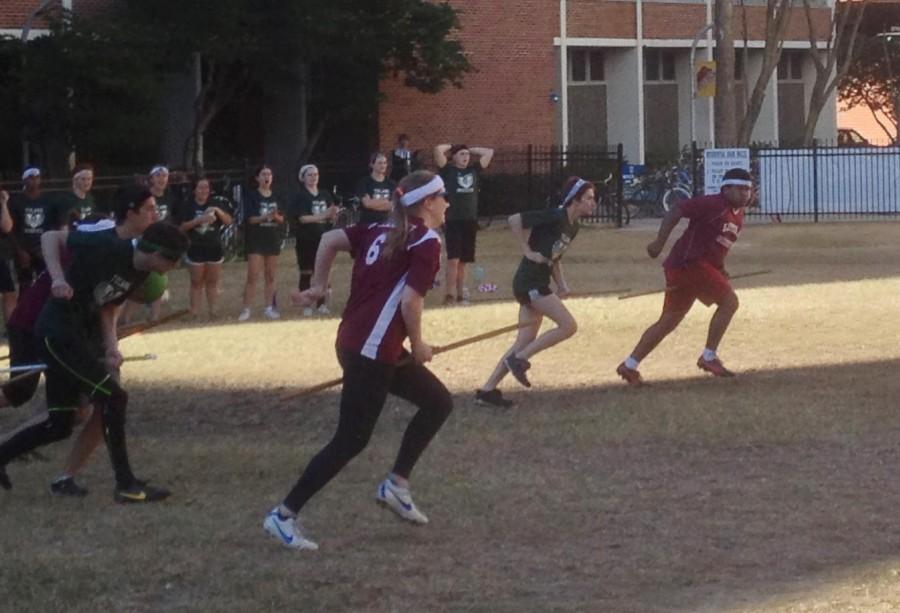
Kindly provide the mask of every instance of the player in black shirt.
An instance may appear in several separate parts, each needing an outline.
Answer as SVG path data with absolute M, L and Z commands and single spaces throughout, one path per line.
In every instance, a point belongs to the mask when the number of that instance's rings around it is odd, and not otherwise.
M 315 262 L 316 255 L 322 235 L 331 228 L 339 210 L 330 191 L 319 188 L 319 172 L 317 167 L 308 163 L 300 169 L 298 176 L 302 185 L 290 209 L 290 221 L 295 237 L 295 249 L 300 275 L 298 288 L 302 291 L 309 288 Z M 317 306 L 320 313 L 325 314 L 329 313 L 325 297 L 318 301 Z M 306 307 L 303 312 L 307 317 L 313 314 L 313 307 Z
M 388 162 L 386 156 L 382 153 L 376 153 L 371 156 L 369 165 L 371 173 L 361 180 L 357 188 L 357 195 L 360 199 L 362 207 L 359 223 L 367 224 L 386 222 L 392 209 L 391 200 L 396 183 L 387 177 Z
M 511 406 L 511 401 L 504 399 L 497 386 L 509 371 L 523 385 L 530 387 L 526 372 L 530 366 L 528 359 L 535 354 L 563 341 L 576 333 L 577 323 L 562 301 L 570 292 L 563 273 L 561 259 L 579 230 L 579 219 L 593 214 L 596 205 L 594 184 L 573 176 L 563 187 L 564 200 L 558 208 L 526 212 L 509 217 L 510 226 L 521 246 L 524 254 L 513 280 L 513 294 L 520 305 L 519 324 L 529 324 L 520 329 L 513 345 L 501 359 L 484 386 L 476 392 L 476 402 L 498 406 Z M 555 322 L 556 327 L 538 336 L 544 315 Z M 550 287 L 551 277 L 557 286 L 555 294 Z
M 275 285 L 278 261 L 284 236 L 283 227 L 285 220 L 279 200 L 272 190 L 273 173 L 270 167 L 263 165 L 258 170 L 255 176 L 257 189 L 249 191 L 246 198 L 245 209 L 245 239 L 248 267 L 242 307 L 238 320 L 245 321 L 250 318 L 252 305 L 259 276 L 264 274 L 264 284 L 265 316 L 269 319 L 279 319 L 280 315 L 275 304 Z
M 115 500 L 119 502 L 150 502 L 168 497 L 169 491 L 151 487 L 135 478 L 130 466 L 125 439 L 125 417 L 128 395 L 118 382 L 118 370 L 124 360 L 118 350 L 115 324 L 118 308 L 131 292 L 143 282 L 151 271 L 164 273 L 174 268 L 187 249 L 188 239 L 177 227 L 158 221 L 148 227 L 141 239 L 125 240 L 116 231 L 71 232 L 66 242 L 74 259 L 64 277 L 71 290 L 69 299 L 54 296 L 47 302 L 38 320 L 36 331 L 40 339 L 42 356 L 47 367 L 45 374 L 48 412 L 18 431 L 0 445 L 0 485 L 9 490 L 10 484 L 4 468 L 10 461 L 33 449 L 68 437 L 71 433 L 80 394 L 88 396 L 102 416 L 104 435 L 116 478 Z M 105 357 L 98 361 L 101 346 Z

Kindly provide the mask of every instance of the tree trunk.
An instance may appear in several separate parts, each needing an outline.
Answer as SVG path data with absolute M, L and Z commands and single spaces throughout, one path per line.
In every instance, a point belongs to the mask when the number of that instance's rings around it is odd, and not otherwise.
M 766 14 L 766 39 L 762 67 L 750 97 L 746 112 L 743 116 L 737 140 L 739 146 L 748 146 L 752 137 L 752 133 L 761 111 L 771 77 L 775 71 L 780 60 L 783 42 L 788 22 L 787 18 L 792 7 L 792 0 L 768 0 Z
M 715 137 L 714 142 L 717 147 L 734 147 L 737 141 L 734 90 L 734 66 L 735 60 L 732 16 L 733 18 L 732 0 L 716 0 L 716 92 L 714 105 L 715 109 Z

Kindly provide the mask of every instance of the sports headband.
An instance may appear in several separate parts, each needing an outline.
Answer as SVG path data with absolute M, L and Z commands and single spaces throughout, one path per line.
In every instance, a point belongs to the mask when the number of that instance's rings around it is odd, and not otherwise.
M 318 168 L 313 164 L 306 164 L 300 168 L 299 173 L 298 171 L 298 176 L 301 181 L 304 180 L 305 176 L 309 171 L 314 170 L 318 171 Z
M 412 206 L 425 198 L 434 194 L 443 192 L 445 188 L 444 182 L 439 175 L 435 175 L 428 183 L 409 192 L 401 195 L 400 202 L 404 207 Z
M 33 167 L 28 167 L 23 173 L 21 179 L 23 182 L 32 177 L 41 175 L 40 169 Z
M 748 180 L 740 179 L 726 179 L 720 184 L 722 187 L 732 185 L 737 186 L 748 187 L 752 187 L 752 182 Z
M 159 165 L 154 167 L 150 170 L 149 175 L 152 176 L 163 173 L 169 174 L 169 169 L 165 166 Z
M 565 207 L 575 196 L 578 192 L 586 183 L 588 182 L 580 178 L 575 182 L 575 183 L 566 196 L 562 203 L 562 206 Z

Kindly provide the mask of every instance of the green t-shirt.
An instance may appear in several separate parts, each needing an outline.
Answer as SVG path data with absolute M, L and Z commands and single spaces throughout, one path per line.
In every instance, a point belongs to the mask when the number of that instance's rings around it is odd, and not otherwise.
M 330 191 L 323 189 L 319 189 L 317 194 L 313 195 L 306 187 L 302 186 L 289 210 L 291 226 L 295 231 L 297 239 L 306 242 L 317 242 L 323 233 L 332 228 L 331 222 L 309 223 L 301 223 L 298 217 L 310 215 L 318 215 L 323 213 L 335 202 Z
M 73 214 L 75 219 L 79 219 L 83 220 L 92 214 L 100 212 L 97 207 L 94 197 L 90 192 L 83 198 L 79 198 L 73 191 L 67 191 L 60 196 L 59 201 L 67 219 L 73 219 Z
M 100 309 L 109 304 L 122 304 L 130 293 L 142 284 L 150 272 L 135 270 L 133 262 L 136 241 L 120 239 L 114 229 L 99 231 L 73 231 L 68 233 L 67 246 L 73 261 L 66 272 L 66 278 L 74 293 L 70 300 L 50 298 L 39 316 L 36 329 L 40 336 L 76 336 L 89 339 L 99 333 Z
M 523 212 L 521 215 L 523 228 L 531 229 L 528 241 L 530 249 L 539 253 L 553 262 L 560 260 L 579 230 L 578 222 L 570 223 L 566 207 L 542 210 Z M 548 286 L 552 275 L 550 263 L 539 264 L 523 257 L 514 277 L 513 288 L 515 293 L 525 293 L 532 289 Z
M 451 162 L 444 166 L 439 173 L 444 182 L 449 204 L 446 214 L 446 220 L 477 220 L 478 208 L 478 191 L 480 187 L 480 175 L 483 169 L 479 160 L 462 169 L 458 168 Z

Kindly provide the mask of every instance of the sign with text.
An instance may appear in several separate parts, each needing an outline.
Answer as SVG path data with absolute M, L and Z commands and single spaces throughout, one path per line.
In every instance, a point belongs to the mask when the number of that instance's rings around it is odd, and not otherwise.
M 723 174 L 732 168 L 741 168 L 750 171 L 750 151 L 746 148 L 729 148 L 725 149 L 704 149 L 704 194 L 709 195 L 720 193 Z

